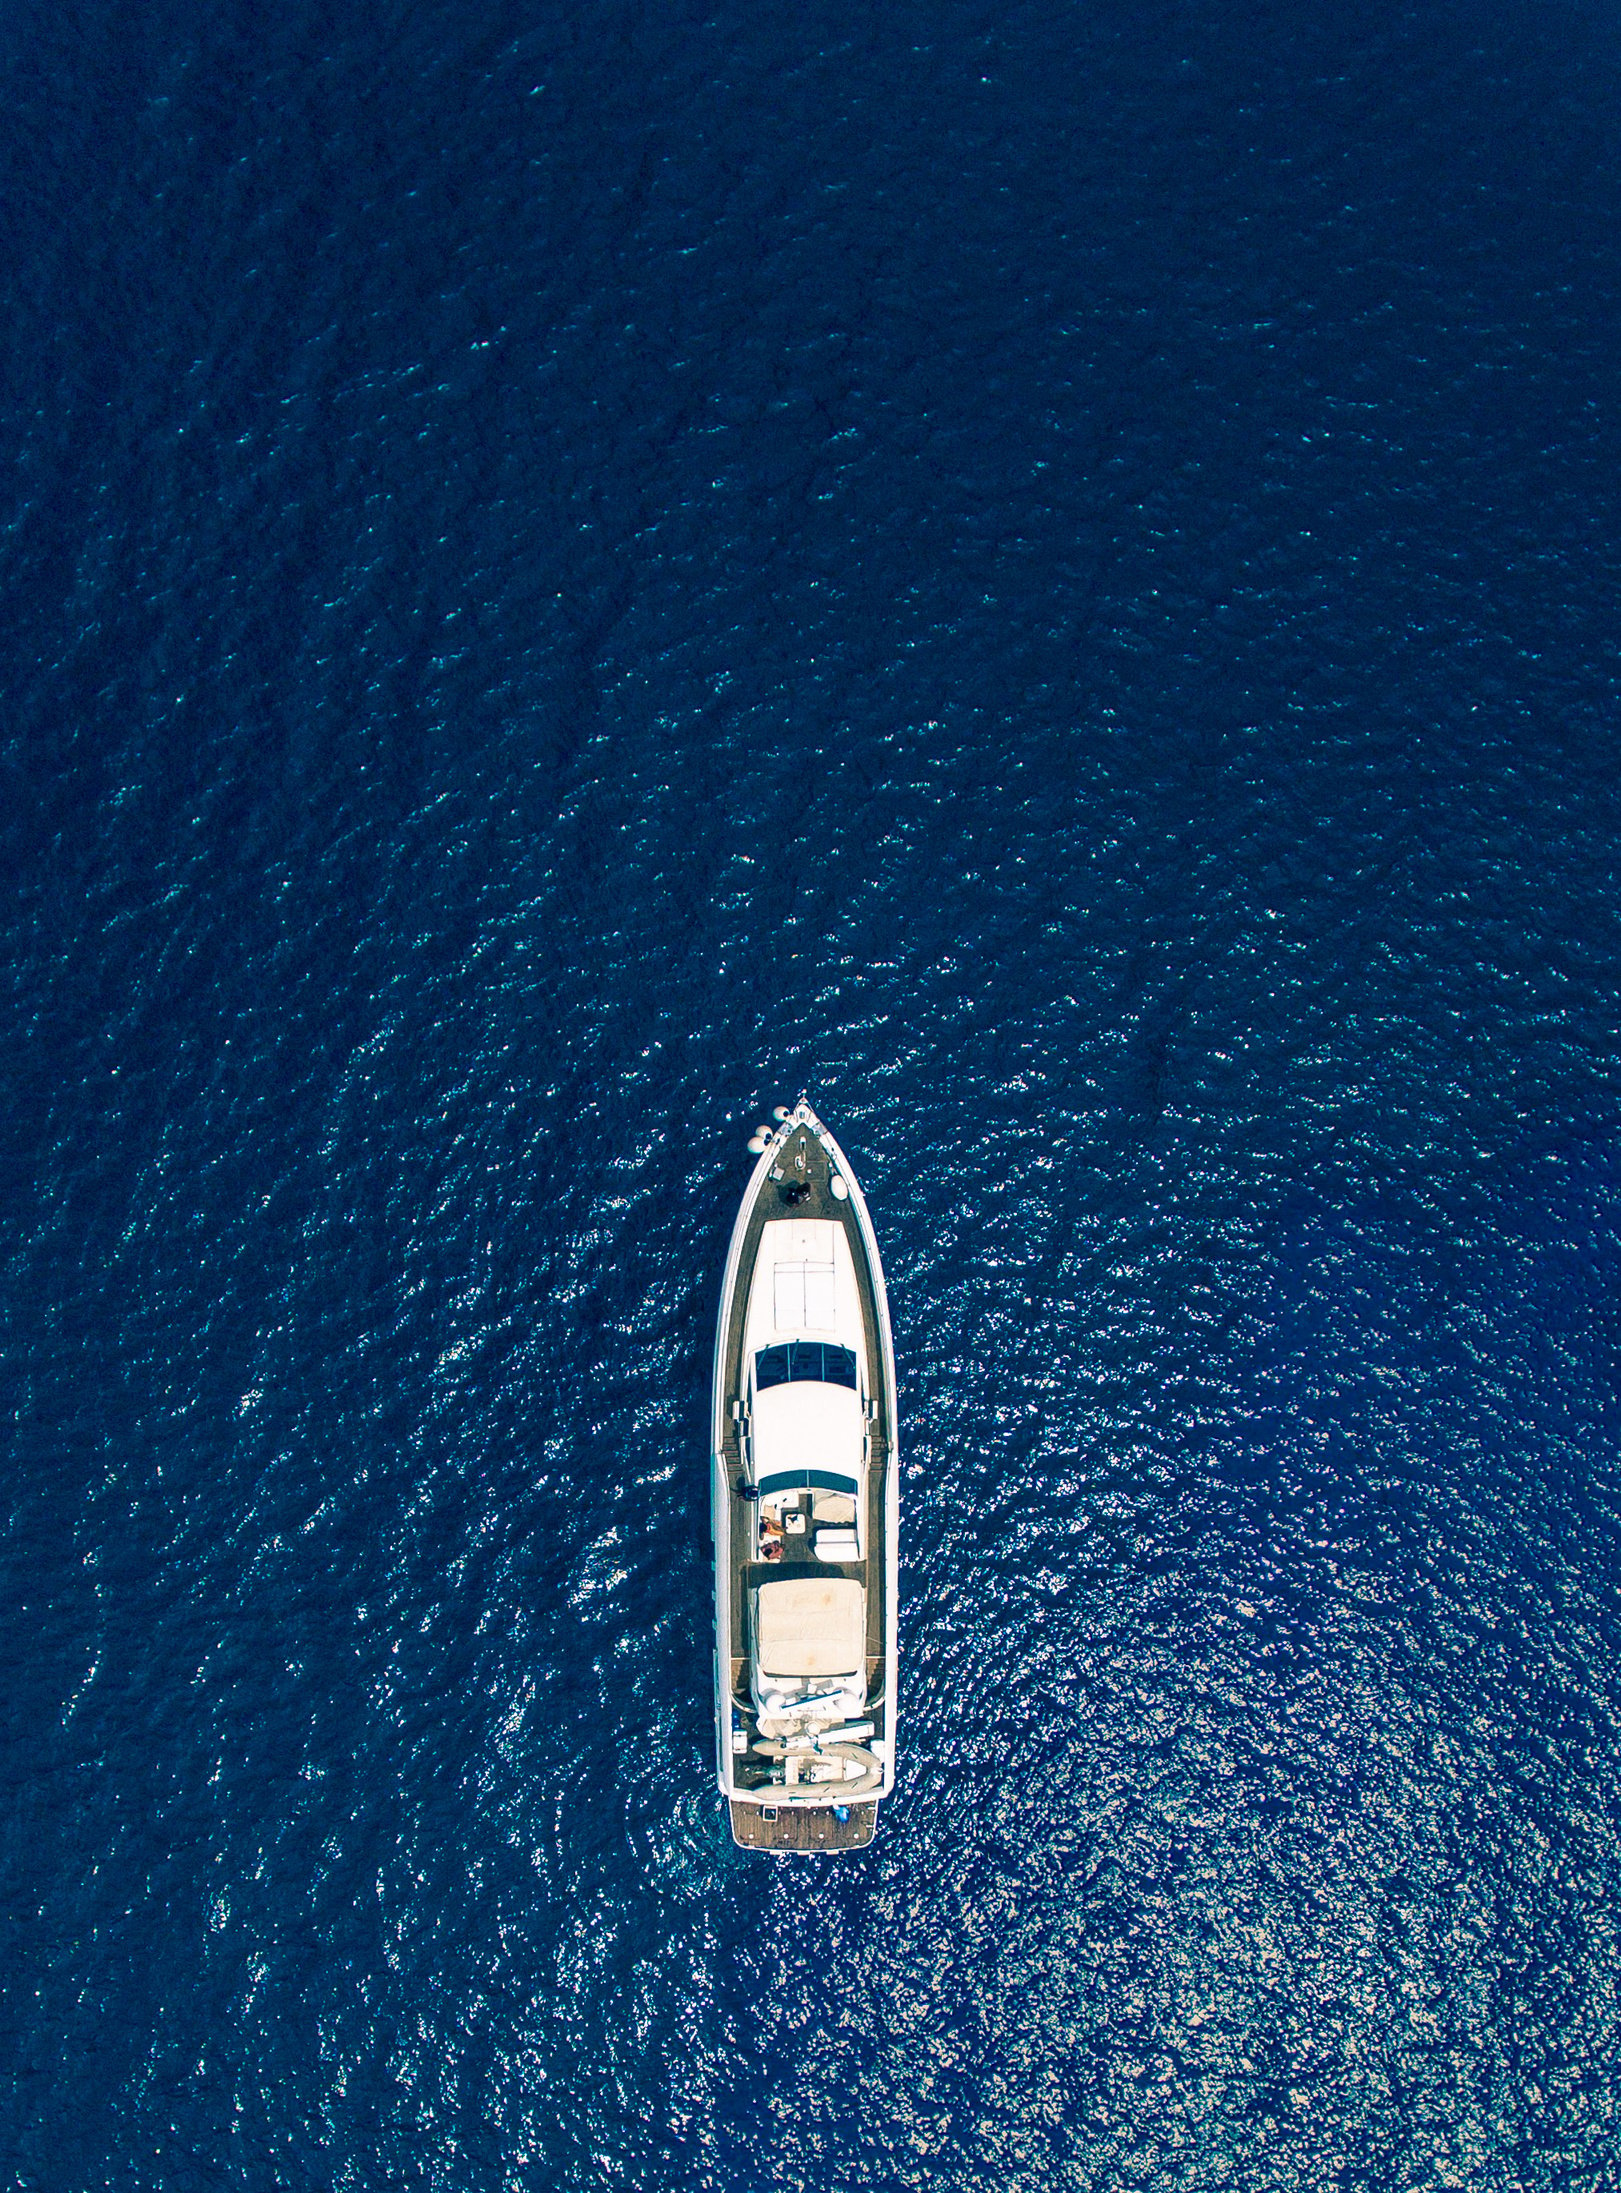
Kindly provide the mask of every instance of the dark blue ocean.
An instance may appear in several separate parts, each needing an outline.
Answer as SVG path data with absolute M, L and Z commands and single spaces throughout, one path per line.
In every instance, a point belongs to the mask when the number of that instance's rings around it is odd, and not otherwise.
M 1429 2193 L 1607 2193 L 1621 2177 L 1621 16 L 1580 0 L 896 0 L 894 5 L 522 0 L 14 0 L 0 12 L 0 457 L 5 1458 L 0 1473 L 0 2184 L 19 2193 Z M 804 1091 L 848 1150 L 872 1204 L 896 1314 L 903 1447 L 902 1784 L 863 1856 L 775 1861 L 733 1848 L 712 1782 L 706 1432 L 712 1319 L 753 1126 Z

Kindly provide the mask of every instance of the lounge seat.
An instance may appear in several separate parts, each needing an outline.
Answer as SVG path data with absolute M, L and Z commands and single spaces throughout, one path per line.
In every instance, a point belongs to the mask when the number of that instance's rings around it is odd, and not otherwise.
M 813 1499 L 813 1518 L 816 1523 L 852 1527 L 856 1521 L 856 1503 L 853 1497 L 835 1493 L 817 1492 Z
M 816 1530 L 813 1549 L 820 1560 L 831 1562 L 854 1562 L 860 1559 L 858 1535 L 854 1527 L 824 1528 Z
M 755 1598 L 755 1658 L 759 1675 L 821 1679 L 855 1675 L 864 1665 L 866 1617 L 864 1588 L 857 1579 L 810 1577 L 776 1578 L 760 1585 Z

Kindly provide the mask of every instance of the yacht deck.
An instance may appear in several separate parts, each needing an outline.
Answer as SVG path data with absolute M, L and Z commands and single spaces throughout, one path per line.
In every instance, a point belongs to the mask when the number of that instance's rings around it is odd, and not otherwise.
M 894 1453 L 889 1374 L 881 1353 L 884 1325 L 863 1233 L 849 1199 L 832 1193 L 832 1163 L 813 1125 L 796 1121 L 776 1154 L 775 1164 L 748 1214 L 721 1358 L 726 1409 L 720 1458 L 729 1513 L 727 1577 L 722 1581 L 729 1650 L 720 1660 L 729 1675 L 732 1714 L 751 1735 L 754 1728 L 745 1628 L 750 1592 L 764 1582 L 796 1575 L 853 1577 L 865 1585 L 867 1716 L 887 1737 L 892 1723 L 884 1687 L 888 1653 L 889 1483 Z M 849 1244 L 856 1277 L 866 1352 L 863 1388 L 870 1398 L 859 1561 L 827 1562 L 816 1555 L 812 1528 L 783 1535 L 779 1560 L 758 1560 L 757 1504 L 740 1496 L 739 1487 L 746 1479 L 738 1398 L 744 1382 L 742 1358 L 750 1283 L 764 1226 L 780 1218 L 832 1221 L 841 1227 Z M 835 1808 L 833 1785 L 823 1800 L 752 1803 L 733 1797 L 730 1807 L 734 1836 L 747 1847 L 807 1850 L 858 1848 L 871 1840 L 878 1806 L 874 1798 Z M 773 1762 L 751 1752 L 732 1755 L 731 1772 L 738 1790 L 773 1787 Z

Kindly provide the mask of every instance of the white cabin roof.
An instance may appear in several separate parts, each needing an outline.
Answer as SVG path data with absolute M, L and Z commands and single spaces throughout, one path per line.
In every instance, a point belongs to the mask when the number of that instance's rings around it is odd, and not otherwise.
M 752 1448 L 754 1472 L 757 1482 L 784 1470 L 826 1470 L 848 1479 L 853 1489 L 860 1475 L 865 1431 L 858 1393 L 848 1387 L 803 1379 L 771 1387 L 755 1395 L 752 1417 Z

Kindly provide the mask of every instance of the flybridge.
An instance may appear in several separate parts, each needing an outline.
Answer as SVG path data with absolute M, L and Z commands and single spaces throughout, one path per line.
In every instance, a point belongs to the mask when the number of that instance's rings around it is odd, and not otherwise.
M 882 1269 L 864 1200 L 842 1151 L 803 1101 L 751 1144 L 759 1158 L 733 1232 L 717 1326 L 712 1443 L 712 1506 L 716 1552 L 717 1776 L 736 1839 L 747 1847 L 812 1851 L 861 1847 L 873 1836 L 878 1801 L 893 1788 L 898 1484 L 893 1353 Z

